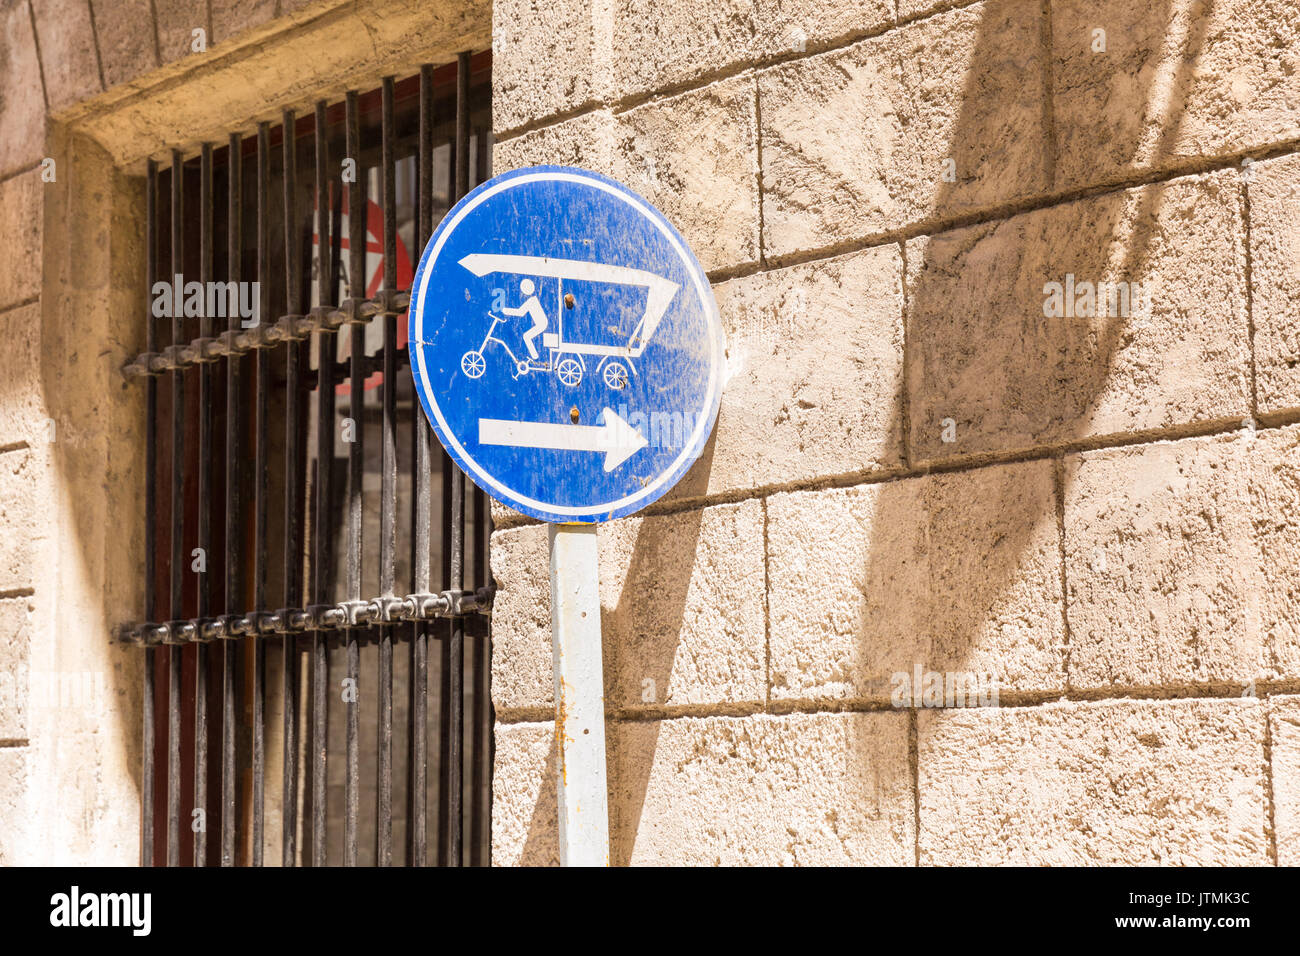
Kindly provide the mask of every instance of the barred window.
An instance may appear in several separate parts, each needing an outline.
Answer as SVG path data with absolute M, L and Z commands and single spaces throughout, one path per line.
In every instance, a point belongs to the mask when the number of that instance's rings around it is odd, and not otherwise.
M 492 752 L 490 748 L 488 502 L 441 450 L 414 395 L 406 347 L 406 310 L 414 267 L 430 233 L 455 200 L 490 175 L 490 52 L 483 52 L 329 103 L 272 121 L 147 168 L 148 349 L 125 369 L 146 388 L 146 623 L 124 627 L 124 638 L 144 646 L 143 865 L 486 864 Z

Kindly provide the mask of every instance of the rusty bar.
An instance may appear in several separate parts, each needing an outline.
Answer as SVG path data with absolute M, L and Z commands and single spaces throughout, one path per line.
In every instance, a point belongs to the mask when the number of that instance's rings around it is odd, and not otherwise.
M 453 620 L 450 627 L 448 692 L 450 701 L 448 733 L 450 745 L 448 749 L 447 787 L 444 798 L 448 803 L 449 827 L 447 849 L 447 865 L 462 866 L 463 828 L 463 651 L 464 631 L 463 622 Z M 457 70 L 455 133 L 455 200 L 459 201 L 469 192 L 469 106 L 468 101 L 470 53 L 463 52 L 458 55 Z M 459 468 L 452 466 L 451 496 L 450 587 L 456 591 L 464 587 L 464 559 L 465 475 Z
M 383 346 L 384 372 L 382 396 L 381 495 L 379 558 L 381 596 L 392 598 L 395 592 L 396 544 L 396 383 L 396 315 L 386 310 L 383 314 Z M 392 696 L 393 674 L 392 626 L 383 622 L 379 627 L 379 712 L 378 745 L 377 859 L 380 866 L 392 865 Z M 396 205 L 393 106 L 394 83 L 391 76 L 382 80 L 382 183 L 384 270 L 384 292 L 396 292 Z
M 185 424 L 183 419 L 185 371 L 178 369 L 171 372 L 172 398 L 171 419 L 172 427 L 170 515 L 171 519 L 170 614 L 173 621 L 185 617 L 183 604 L 184 540 L 183 475 Z M 168 649 L 168 762 L 167 807 L 168 831 L 167 864 L 171 868 L 180 864 L 181 728 L 183 650 L 175 645 Z M 173 150 L 171 169 L 171 266 L 174 277 L 183 273 L 183 162 L 179 150 Z M 183 310 L 175 300 L 180 290 L 174 288 L 172 307 L 172 345 L 184 342 Z M 173 279 L 178 285 L 184 279 Z
M 302 352 L 299 341 L 291 338 L 286 344 L 284 526 L 284 608 L 295 608 L 301 601 L 302 551 L 299 537 L 302 475 L 300 456 L 300 365 Z M 282 801 L 282 866 L 292 866 L 296 864 L 297 833 L 299 673 L 296 634 L 288 631 L 282 639 L 283 746 Z M 296 220 L 296 143 L 294 110 L 285 110 L 282 115 L 283 221 L 287 315 L 297 315 L 300 311 L 298 272 L 298 224 Z
M 361 599 L 362 550 L 363 544 L 362 514 L 364 465 L 363 456 L 363 385 L 365 377 L 364 327 L 354 324 L 349 327 L 350 349 L 349 457 L 347 580 L 347 592 L 350 602 Z M 354 166 L 354 179 L 348 186 L 349 224 L 349 298 L 358 299 L 365 295 L 365 262 L 366 258 L 365 191 L 361 158 L 359 104 L 357 91 L 348 91 L 346 95 L 346 151 Z M 346 662 L 350 693 L 347 703 L 345 797 L 345 866 L 356 866 L 358 853 L 357 838 L 359 799 L 359 651 L 357 629 L 353 627 L 346 632 Z
M 212 387 L 210 364 L 199 365 L 198 541 L 202 562 L 197 585 L 197 617 L 206 617 L 210 610 L 210 575 L 206 564 L 211 556 L 211 503 Z M 195 649 L 195 694 L 193 807 L 201 813 L 193 826 L 193 866 L 206 866 L 207 828 L 208 719 L 207 713 L 208 649 L 205 643 L 198 643 Z M 200 152 L 200 282 L 204 291 L 204 305 L 201 313 L 199 334 L 202 339 L 212 336 L 212 318 L 208 313 L 206 292 L 212 279 L 213 237 L 212 146 L 205 142 Z
M 412 689 L 411 788 L 411 865 L 419 867 L 426 866 L 428 861 L 427 808 L 428 716 L 428 625 L 417 621 L 413 626 L 411 656 Z M 418 406 L 413 413 L 414 443 L 413 470 L 415 501 L 413 511 L 413 592 L 431 592 L 431 511 L 432 431 L 426 416 Z M 420 95 L 417 152 L 417 256 L 421 253 L 432 232 L 433 200 L 433 66 L 425 63 L 420 70 Z M 417 347 L 408 341 L 408 352 Z
M 471 815 L 470 856 L 472 865 L 481 866 L 488 864 L 489 841 L 486 824 L 490 813 L 490 796 L 488 792 L 492 722 L 490 698 L 490 629 L 474 627 L 473 664 L 470 671 L 474 690 L 472 731 L 473 747 L 471 767 Z M 473 561 L 478 588 L 490 586 L 491 578 L 487 560 L 490 531 L 490 515 L 487 496 L 476 486 L 473 495 Z
M 152 867 L 155 863 L 155 826 L 154 813 L 156 780 L 155 749 L 155 680 L 156 650 L 150 646 L 144 653 L 141 809 L 142 815 L 140 864 Z M 144 599 L 145 615 L 156 620 L 156 551 L 158 539 L 157 518 L 157 377 L 150 375 L 146 383 L 146 421 L 145 506 L 146 528 Z M 150 303 L 158 276 L 157 251 L 157 163 L 151 159 L 147 161 L 146 184 L 146 285 Z M 146 314 L 146 348 L 150 353 L 158 350 L 158 326 L 150 305 Z
M 241 609 L 240 540 L 242 536 L 239 462 L 242 415 L 242 356 L 227 356 L 225 534 L 225 614 L 234 615 Z M 221 866 L 234 866 L 236 861 L 236 814 L 237 678 L 240 656 L 239 642 L 232 639 L 223 642 L 222 717 L 222 757 Z M 227 279 L 238 287 L 242 252 L 241 203 L 241 136 L 231 133 L 228 144 L 227 207 Z M 228 309 L 227 330 L 237 330 L 240 325 L 239 309 Z
M 314 601 L 321 606 L 329 601 L 331 529 L 330 515 L 334 445 L 334 384 L 333 375 L 336 341 L 332 333 L 318 332 L 317 337 L 317 361 L 316 506 L 313 540 Z M 324 633 L 319 629 L 313 632 L 310 652 L 312 704 L 311 753 L 311 804 L 312 866 L 326 865 L 326 795 L 328 650 Z M 331 271 L 328 264 L 330 245 L 330 186 L 326 116 L 326 104 L 320 100 L 315 107 L 315 170 L 318 265 L 317 299 L 320 306 L 328 305 L 334 297 L 330 287 Z
M 260 349 L 257 354 L 257 380 L 255 414 L 256 447 L 255 458 L 255 587 L 254 604 L 259 616 L 267 612 L 266 594 L 269 562 L 268 535 L 269 396 L 272 385 L 269 349 Z M 264 848 L 265 732 L 265 639 L 258 633 L 250 637 L 253 643 L 253 795 L 251 862 L 255 866 L 262 866 Z M 269 232 L 269 122 L 258 124 L 257 157 L 257 252 L 259 291 L 259 320 L 269 312 L 270 237 Z

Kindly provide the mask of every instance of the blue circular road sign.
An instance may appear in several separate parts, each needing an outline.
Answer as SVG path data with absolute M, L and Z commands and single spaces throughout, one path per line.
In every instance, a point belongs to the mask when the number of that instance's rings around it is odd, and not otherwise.
M 598 522 L 632 514 L 657 499 L 676 483 L 701 453 L 716 419 L 723 384 L 724 338 L 710 284 L 685 241 L 659 211 L 623 185 L 584 169 L 544 166 L 505 173 L 477 187 L 446 215 L 424 251 L 412 287 L 409 333 L 413 376 L 426 414 L 447 452 L 480 488 L 514 509 L 549 522 Z

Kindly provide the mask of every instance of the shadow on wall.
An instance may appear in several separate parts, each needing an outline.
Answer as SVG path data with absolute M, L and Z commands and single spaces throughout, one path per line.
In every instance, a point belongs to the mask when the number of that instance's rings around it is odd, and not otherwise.
M 1217 383 L 1186 380 L 1169 407 L 1149 407 L 1150 396 L 1113 389 L 1117 381 L 1158 379 L 1162 394 L 1192 368 L 1177 364 L 1188 355 L 1167 348 L 1169 323 L 1193 324 L 1180 306 L 1227 302 L 1232 290 L 1195 291 L 1195 283 L 1214 284 L 1213 276 L 1189 275 L 1174 289 L 1163 274 L 1149 316 L 1075 313 L 1045 315 L 1048 283 L 1115 283 L 1117 298 L 1127 282 L 1144 285 L 1154 259 L 1169 254 L 1170 231 L 1238 203 L 1235 172 L 1218 187 L 1224 206 L 1201 212 L 1191 189 L 1157 185 L 1080 200 L 907 241 L 906 392 L 894 404 L 895 425 L 906 435 L 910 466 L 922 470 L 942 460 L 979 460 L 1068 443 L 1087 436 L 1156 429 L 1201 419 L 1197 405 Z M 1066 643 L 1059 563 L 1058 509 L 1067 490 L 1060 460 L 1041 459 L 847 489 L 834 497 L 848 527 L 860 527 L 861 571 L 845 573 L 861 592 L 853 645 L 839 648 L 847 683 L 789 672 L 788 697 L 888 696 L 891 673 L 922 670 L 990 673 L 1007 692 L 1057 690 L 1066 687 Z M 970 214 L 984 197 L 963 178 L 994 180 L 1006 150 L 1020 150 L 997 104 L 1041 83 L 1043 48 L 1026 41 L 1041 25 L 1033 5 L 995 0 L 984 5 L 979 34 L 949 141 L 957 182 L 940 184 L 927 218 L 948 219 Z M 1195 57 L 1204 40 L 1208 16 L 1200 16 L 1171 84 L 1147 92 L 1167 101 L 1147 104 L 1146 114 L 1170 117 L 1153 155 L 1158 162 L 1176 137 Z M 1041 190 L 1058 189 L 1052 126 L 1043 117 L 1032 151 L 1046 158 Z M 1242 350 L 1235 368 L 1244 368 L 1245 327 L 1231 328 L 1236 313 L 1206 323 L 1225 327 L 1224 353 Z M 1090 55 L 1088 31 L 1054 40 L 1057 51 L 1076 43 L 1081 57 Z M 1168 3 L 1144 5 L 1140 15 L 1148 24 L 1165 22 Z M 772 524 L 799 517 L 797 508 L 788 506 Z M 1198 329 L 1188 329 L 1195 343 L 1213 347 Z M 1101 145 L 1113 151 L 1122 145 L 1123 134 Z M 786 624 L 773 616 L 773 635 Z M 773 652 L 774 681 L 781 663 Z
M 979 463 L 991 457 L 1061 447 L 1082 438 L 1190 425 L 1209 427 L 1227 399 L 1249 409 L 1248 383 L 1210 369 L 1244 369 L 1249 348 L 1230 276 L 1238 263 L 1175 247 L 1176 233 L 1197 221 L 1212 234 L 1238 227 L 1240 177 L 1231 169 L 1192 186 L 1187 181 L 1114 191 L 906 242 L 906 371 L 889 426 L 906 436 L 907 465 L 922 472 L 938 460 Z M 769 632 L 772 704 L 788 700 L 889 702 L 891 674 L 921 669 L 992 673 L 1005 693 L 1059 691 L 1067 686 L 1068 653 L 1061 577 L 1062 509 L 1069 478 L 1059 456 L 819 492 L 773 496 L 767 501 L 770 538 L 795 550 L 817 530 L 828 533 L 802 545 L 800 567 L 780 567 L 779 547 L 772 550 Z M 980 18 L 974 41 L 961 54 L 970 65 L 940 154 L 927 157 L 938 185 L 913 221 L 959 219 L 991 206 L 1083 186 L 1091 149 L 1102 179 L 1118 179 L 1131 161 L 1153 167 L 1174 154 L 1214 4 L 1139 3 L 1109 35 L 1113 57 L 1128 56 L 1124 67 L 1090 80 L 1099 126 L 1081 153 L 1079 134 L 1056 135 L 1046 76 L 1073 77 L 1091 51 L 1087 9 L 1061 0 L 1062 23 L 1079 24 L 1078 35 L 1048 37 L 1045 4 L 992 0 L 950 15 Z M 624 700 L 626 689 L 608 685 L 630 655 L 665 689 L 679 648 L 685 597 L 699 540 L 700 511 L 680 515 L 671 534 L 659 522 L 642 524 L 618 605 L 603 615 L 608 701 Z M 611 863 L 632 862 L 661 724 L 609 723 Z M 1160 268 L 1149 315 L 1044 315 L 1045 284 L 1074 282 L 1144 283 Z M 525 865 L 555 862 L 554 744 L 521 859 Z M 896 50 L 895 97 L 925 97 L 944 43 L 933 58 L 918 39 L 912 61 Z M 839 95 L 879 100 L 880 72 L 842 70 Z M 1132 38 L 1166 38 L 1182 40 L 1177 60 L 1135 55 Z M 846 763 L 879 760 L 877 742 L 850 733 Z M 703 489 L 712 465 L 712 441 L 686 481 Z M 1058 172 L 1058 144 L 1070 143 L 1069 176 Z M 654 606 L 653 627 L 626 626 Z M 836 176 L 823 162 L 802 175 Z M 941 178 L 947 158 L 955 160 L 954 182 Z M 1026 121 L 1025 102 L 1038 111 Z M 727 793 L 739 805 L 747 794 Z
M 667 520 L 640 521 L 625 576 L 615 607 L 603 599 L 611 592 L 610 582 L 602 580 L 602 645 L 607 713 L 638 701 L 644 685 L 667 692 L 679 646 L 691 576 L 699 547 L 702 512 L 696 509 Z M 608 770 L 611 866 L 630 864 L 642 807 L 645 802 L 660 724 L 656 721 L 628 725 L 607 718 L 606 745 Z M 538 800 L 533 809 L 519 862 L 520 866 L 558 865 L 556 776 L 558 768 L 556 743 L 552 732 Z M 712 465 L 714 440 L 711 436 L 690 474 L 706 478 Z M 621 746 L 627 725 L 638 730 L 635 759 L 629 759 L 628 748 Z M 602 534 L 601 549 L 609 548 L 609 537 Z
M 96 143 L 55 126 L 51 134 L 51 155 L 57 158 L 57 179 L 44 185 L 44 269 L 40 308 L 40 377 L 43 408 L 53 421 L 52 442 L 35 441 L 32 449 L 48 463 L 40 492 L 49 510 L 39 518 L 47 533 L 48 559 L 37 568 L 36 590 L 39 613 L 33 632 L 32 659 L 55 674 L 102 672 L 104 694 L 91 696 L 91 707 L 53 707 L 32 725 L 34 830 L 43 842 L 26 862 L 131 865 L 138 857 L 140 799 L 142 651 L 112 642 L 113 629 L 121 622 L 138 619 L 143 607 L 144 527 L 144 390 L 125 382 L 118 370 L 129 357 L 144 349 L 144 297 L 138 270 L 144 259 L 144 199 L 142 181 L 128 179 Z

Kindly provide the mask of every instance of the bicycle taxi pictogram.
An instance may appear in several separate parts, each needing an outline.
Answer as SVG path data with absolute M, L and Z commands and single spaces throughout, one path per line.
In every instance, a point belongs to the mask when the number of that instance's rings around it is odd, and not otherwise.
M 491 343 L 500 346 L 510 358 L 513 378 L 534 373 L 553 374 L 565 387 L 576 387 L 588 373 L 588 357 L 599 359 L 591 373 L 600 375 L 608 388 L 622 391 L 637 372 L 635 362 L 644 352 L 680 286 L 674 282 L 644 270 L 587 261 L 519 255 L 473 254 L 463 257 L 459 263 L 477 277 L 495 273 L 524 276 L 519 288 L 528 298 L 520 307 L 501 310 L 511 316 L 531 316 L 535 322 L 523 339 L 532 355 L 520 357 L 495 331 L 507 318 L 488 311 L 493 321 L 479 347 L 463 353 L 460 370 L 471 380 L 483 376 L 487 367 L 486 351 Z M 645 309 L 626 341 L 604 342 L 588 340 L 598 337 L 595 329 L 566 329 L 566 304 L 572 307 L 572 293 L 565 294 L 565 283 L 597 283 L 645 288 L 646 296 Z M 549 331 L 549 318 L 535 295 L 533 277 L 558 279 L 557 305 L 554 331 Z M 541 329 L 545 357 L 532 345 L 532 339 Z M 613 327 L 605 327 L 606 332 L 618 332 Z

